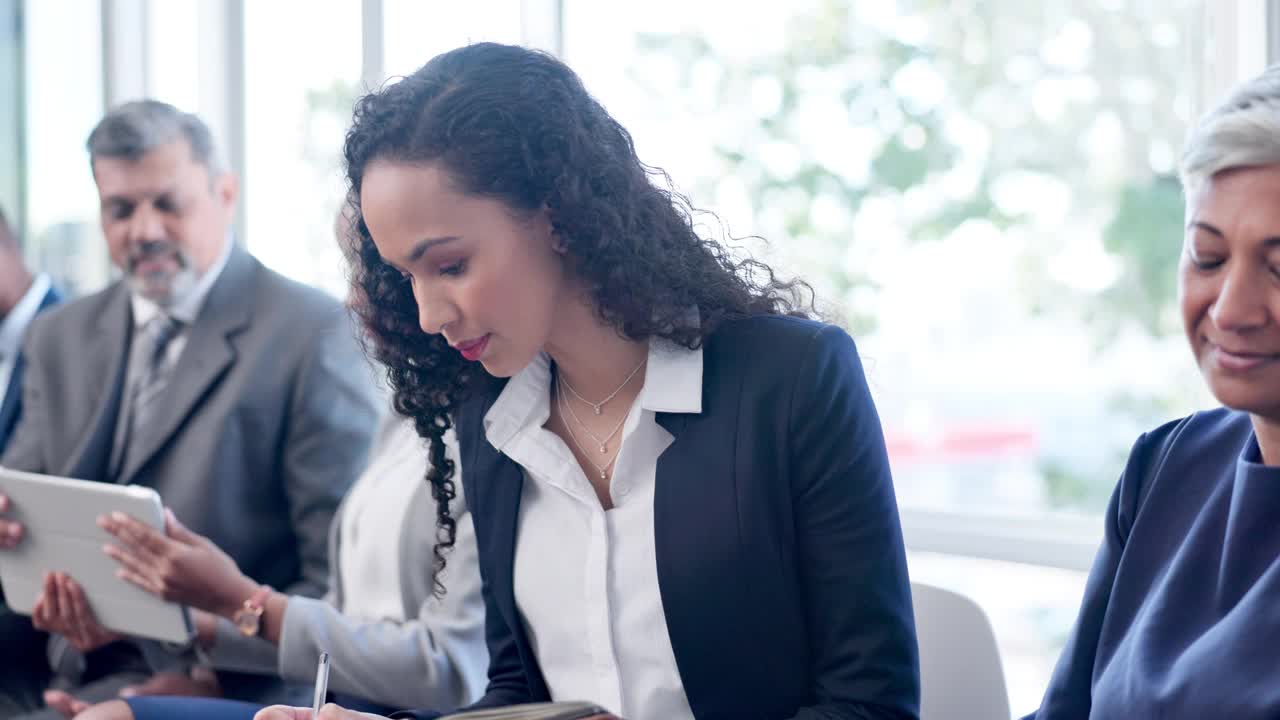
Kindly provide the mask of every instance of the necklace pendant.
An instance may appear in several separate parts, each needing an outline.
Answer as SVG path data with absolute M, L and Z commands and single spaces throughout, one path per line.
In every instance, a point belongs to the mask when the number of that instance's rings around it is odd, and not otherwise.
M 594 414 L 598 416 L 602 415 L 602 410 L 601 406 L 593 406 L 594 408 Z
M 603 454 L 607 453 L 607 448 L 605 445 L 601 445 L 599 449 L 601 454 Z
M 601 470 L 600 473 L 600 479 L 602 480 L 606 480 L 607 478 L 607 474 L 605 470 Z

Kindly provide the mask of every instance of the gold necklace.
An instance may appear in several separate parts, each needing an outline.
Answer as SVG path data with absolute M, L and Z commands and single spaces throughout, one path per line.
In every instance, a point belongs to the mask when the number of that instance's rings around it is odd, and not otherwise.
M 564 425 L 573 443 L 587 460 L 597 471 L 601 480 L 608 480 L 608 470 L 615 460 L 620 451 L 602 465 L 595 462 L 591 453 L 584 448 L 573 431 L 571 424 L 566 421 Z M 561 409 L 562 419 L 565 413 L 566 403 L 564 394 L 557 392 L 557 400 Z
M 647 362 L 647 356 L 635 367 L 619 387 L 598 403 L 588 400 L 577 392 L 568 382 L 564 380 L 562 375 L 557 372 L 557 376 L 563 384 L 573 395 L 584 403 L 593 407 L 594 414 L 598 416 L 602 414 L 602 407 L 616 396 L 634 377 Z
M 561 400 L 561 404 L 562 416 L 566 407 L 570 416 L 596 443 L 599 447 L 600 454 L 606 454 L 608 442 L 619 432 L 625 423 L 629 413 L 625 414 L 608 434 L 602 438 L 594 433 L 591 428 L 578 417 L 572 407 L 572 405 L 563 399 L 563 392 L 559 393 Z M 561 387 L 565 386 L 561 377 L 557 374 L 558 381 Z

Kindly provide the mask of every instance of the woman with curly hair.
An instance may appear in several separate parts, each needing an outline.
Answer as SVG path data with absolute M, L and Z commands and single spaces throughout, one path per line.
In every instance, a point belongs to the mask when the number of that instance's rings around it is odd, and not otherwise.
M 766 264 L 736 258 L 694 230 L 687 200 L 663 188 L 636 155 L 631 138 L 563 63 L 540 51 L 479 43 L 440 55 L 416 72 L 359 100 L 344 148 L 355 226 L 353 279 L 372 354 L 385 366 L 398 412 L 412 419 L 430 447 L 427 478 L 437 504 L 438 567 L 455 533 L 451 504 L 461 479 L 476 528 L 490 653 L 489 686 L 478 708 L 551 700 L 588 700 L 626 718 L 915 718 L 919 692 L 917 652 L 901 531 L 881 429 L 854 344 L 844 330 L 815 320 L 808 285 L 778 280 Z M 309 710 L 265 710 L 258 718 L 309 718 Z M 362 717 L 331 705 L 322 718 Z

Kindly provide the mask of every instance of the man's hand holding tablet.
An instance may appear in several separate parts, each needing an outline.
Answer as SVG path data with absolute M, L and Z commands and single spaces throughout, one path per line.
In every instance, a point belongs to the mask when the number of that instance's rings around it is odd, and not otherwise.
M 43 631 L 63 635 L 78 651 L 88 652 L 118 640 L 121 636 L 106 629 L 99 624 L 80 585 L 64 572 L 50 572 L 45 575 L 44 587 L 37 599 L 31 615 L 33 627 Z

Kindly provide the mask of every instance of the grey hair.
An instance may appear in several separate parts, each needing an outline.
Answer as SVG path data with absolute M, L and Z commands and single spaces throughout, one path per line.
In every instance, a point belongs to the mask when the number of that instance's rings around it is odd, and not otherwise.
M 125 103 L 109 111 L 91 132 L 86 143 L 91 165 L 99 158 L 122 158 L 133 162 L 156 148 L 170 143 L 181 137 L 188 141 L 194 161 L 204 164 L 213 178 L 226 170 L 219 154 L 210 129 L 198 116 L 181 111 L 168 103 L 147 99 Z
M 1181 163 L 1180 173 L 1185 195 L 1190 196 L 1205 182 L 1218 173 L 1232 169 L 1280 164 L 1280 65 L 1272 65 L 1257 77 L 1237 87 L 1223 103 L 1205 115 L 1191 131 L 1186 142 Z

